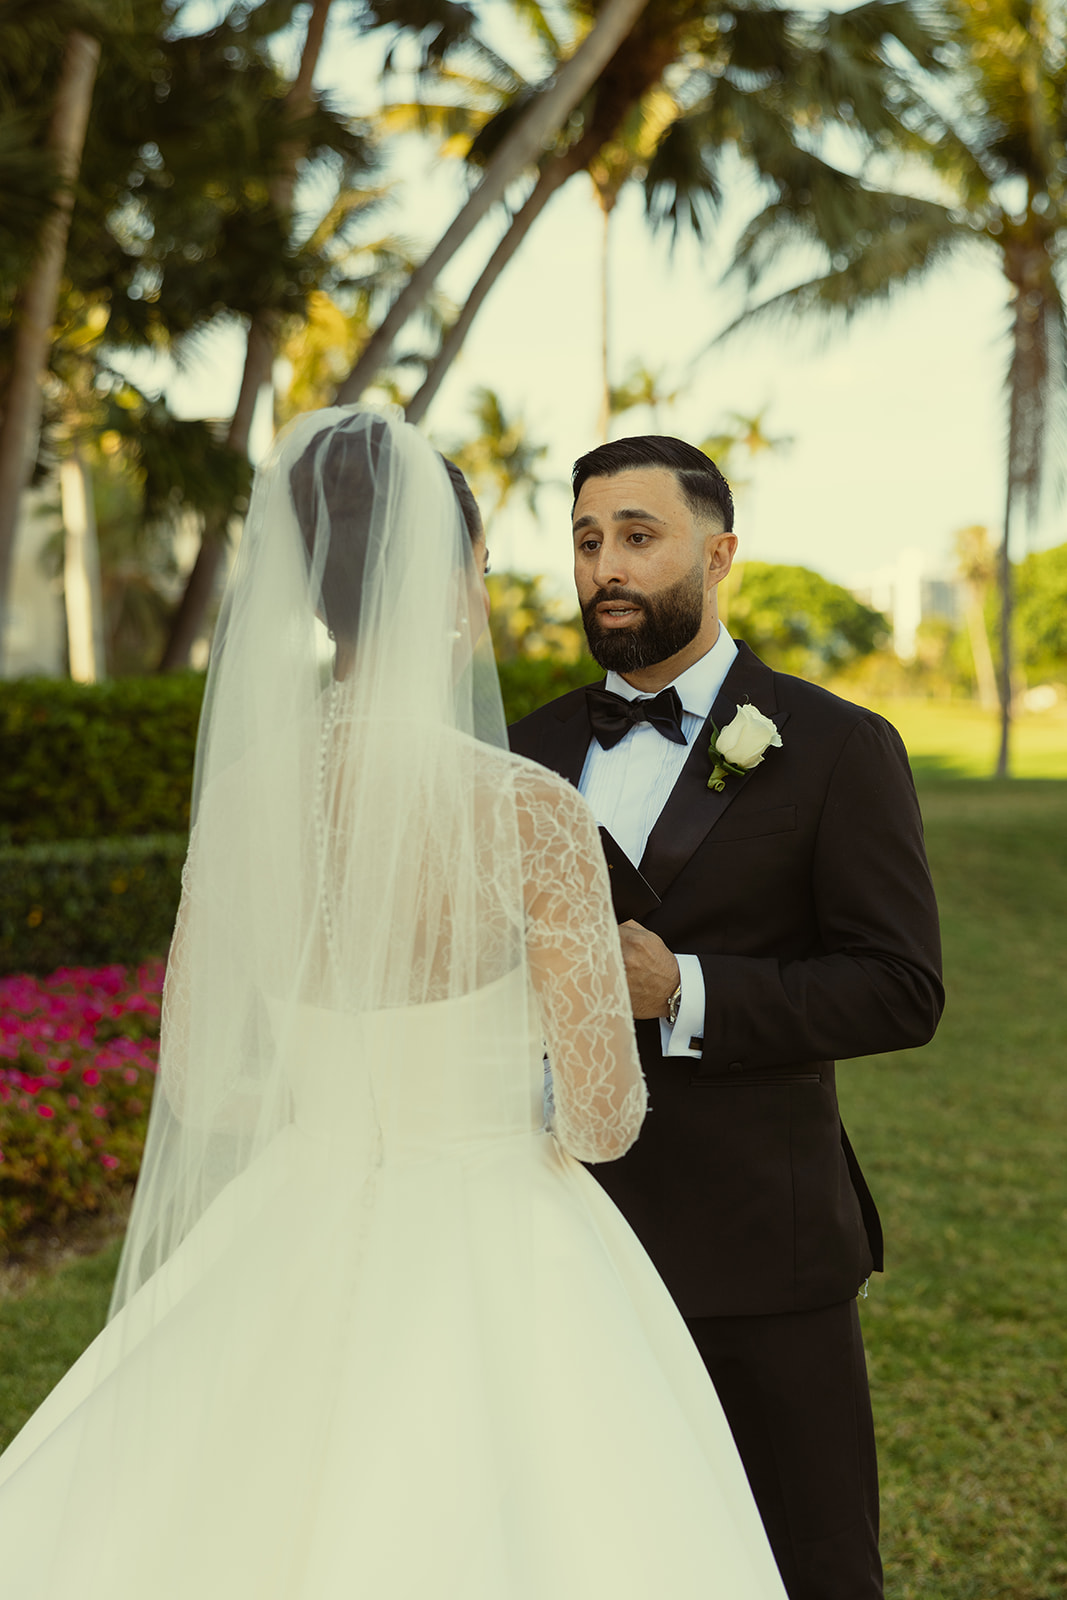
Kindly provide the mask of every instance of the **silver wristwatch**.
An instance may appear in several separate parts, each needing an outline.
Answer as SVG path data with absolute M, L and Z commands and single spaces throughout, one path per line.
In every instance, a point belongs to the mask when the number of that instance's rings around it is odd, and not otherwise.
M 666 1020 L 669 1026 L 673 1028 L 677 1021 L 680 1007 L 682 992 L 681 981 L 668 1000 L 667 1005 Z

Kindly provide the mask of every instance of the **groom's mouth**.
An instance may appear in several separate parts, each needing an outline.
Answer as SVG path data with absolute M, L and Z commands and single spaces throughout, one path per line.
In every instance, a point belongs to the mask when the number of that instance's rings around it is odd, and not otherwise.
M 625 626 L 642 615 L 642 608 L 625 601 L 608 601 L 597 605 L 596 612 L 598 620 L 604 627 L 615 628 Z

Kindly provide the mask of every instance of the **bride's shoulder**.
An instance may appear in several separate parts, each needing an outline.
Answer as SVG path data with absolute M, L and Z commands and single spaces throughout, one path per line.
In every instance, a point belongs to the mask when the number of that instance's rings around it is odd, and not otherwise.
M 587 804 L 574 786 L 555 772 L 531 759 L 511 753 L 508 758 L 512 772 L 514 789 L 517 796 L 532 804 L 546 806 L 553 809 L 588 810 Z
M 587 803 L 575 787 L 556 773 L 535 761 L 506 750 L 483 747 L 481 754 L 480 782 L 485 792 L 497 802 L 513 805 L 520 829 L 528 844 L 535 836 L 544 842 L 550 835 L 562 832 L 577 833 L 584 839 L 596 829 L 593 815 Z
M 517 821 L 526 846 L 535 854 L 544 853 L 555 855 L 572 845 L 587 852 L 592 851 L 596 843 L 596 824 L 588 804 L 574 786 L 554 772 L 527 758 L 512 755 L 512 781 Z

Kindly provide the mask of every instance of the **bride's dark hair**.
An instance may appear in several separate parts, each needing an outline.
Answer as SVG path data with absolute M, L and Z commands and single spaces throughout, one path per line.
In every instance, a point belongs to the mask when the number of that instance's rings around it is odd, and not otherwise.
M 370 524 L 366 509 L 373 498 L 376 472 L 390 428 L 382 417 L 365 418 L 366 426 L 354 431 L 343 422 L 314 436 L 290 470 L 290 491 L 308 558 L 313 559 L 319 519 L 323 517 L 331 529 L 321 579 L 321 606 L 326 626 L 335 639 L 351 642 L 357 630 Z M 483 537 L 482 519 L 472 492 L 459 467 L 441 455 L 472 545 Z

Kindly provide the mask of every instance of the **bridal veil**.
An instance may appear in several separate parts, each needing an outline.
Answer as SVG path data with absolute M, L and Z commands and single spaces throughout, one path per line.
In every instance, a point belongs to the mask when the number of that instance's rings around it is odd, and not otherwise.
M 569 784 L 510 754 L 472 547 L 443 461 L 399 416 L 342 408 L 302 417 L 281 436 L 259 474 L 212 652 L 198 750 L 190 847 L 164 999 L 160 1068 L 142 1169 L 108 1324 L 0 1458 L 0 1538 L 5 1589 L 22 1600 L 357 1600 L 540 1600 L 601 1594 L 781 1600 L 781 1589 L 724 1420 L 685 1328 L 628 1227 L 578 1160 L 618 1156 L 638 1133 L 645 1104 L 606 874 L 591 814 Z M 547 1039 L 557 1085 L 556 1139 L 542 1128 L 542 1040 Z

